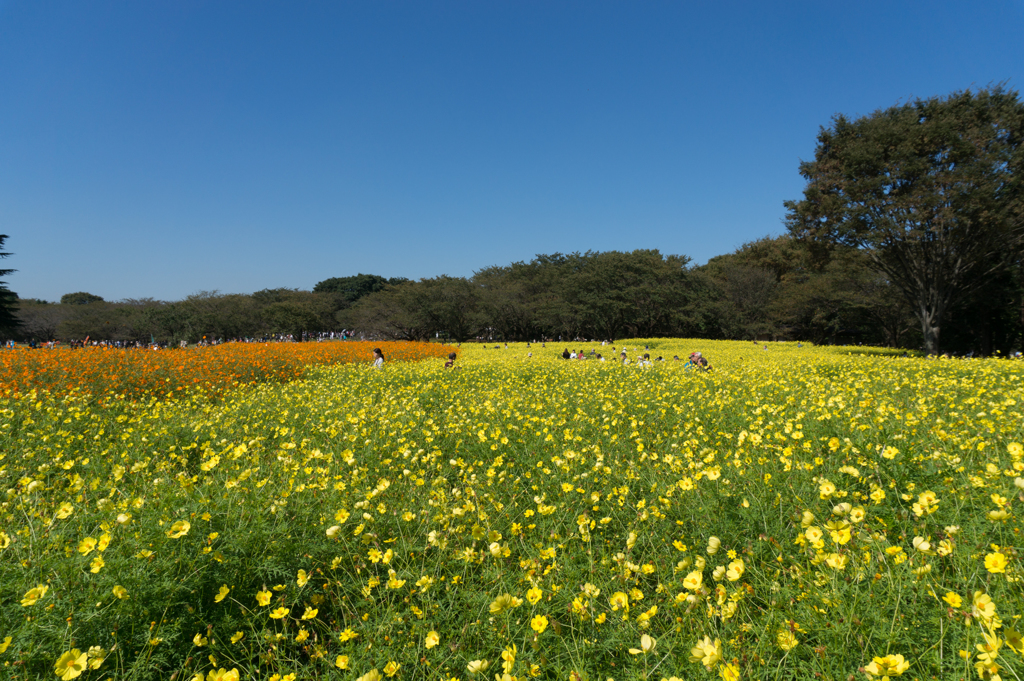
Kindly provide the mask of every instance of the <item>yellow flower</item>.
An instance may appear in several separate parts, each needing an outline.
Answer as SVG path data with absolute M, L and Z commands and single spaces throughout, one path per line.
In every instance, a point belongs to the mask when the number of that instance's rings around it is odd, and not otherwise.
M 539 587 L 533 587 L 527 591 L 526 595 L 526 599 L 531 605 L 535 605 L 542 598 L 543 592 Z
M 538 634 L 543 633 L 546 629 L 548 625 L 549 621 L 544 615 L 538 615 L 533 617 L 531 621 L 531 628 Z
M 744 563 L 742 559 L 737 559 L 729 563 L 726 576 L 729 581 L 736 581 L 740 579 L 744 573 L 745 569 Z
M 87 653 L 87 664 L 89 668 L 94 670 L 100 668 L 105 660 L 107 654 L 106 650 L 99 646 L 91 646 Z
M 237 631 L 231 636 L 230 640 L 233 645 L 244 638 L 245 634 L 241 631 Z
M 90 572 L 95 574 L 99 572 L 105 565 L 105 561 L 103 560 L 102 556 L 98 555 L 90 562 Z
M 359 634 L 355 632 L 350 628 L 348 628 L 339 634 L 339 640 L 343 643 L 355 638 L 358 637 Z
M 127 591 L 123 586 L 119 585 L 115 585 L 112 589 L 112 593 L 119 599 L 126 599 L 130 597 Z
M 305 570 L 299 569 L 297 577 L 297 583 L 299 587 L 305 586 L 308 581 L 308 576 Z
M 76 678 L 84 672 L 87 667 L 87 654 L 82 652 L 78 649 L 73 649 L 66 652 L 59 658 L 55 664 L 55 671 L 56 675 L 65 681 Z
M 271 592 L 266 590 L 262 590 L 257 593 L 256 598 L 259 606 L 265 606 L 269 605 L 271 598 Z
M 80 542 L 78 547 L 78 551 L 83 555 L 87 555 L 92 552 L 95 548 L 97 543 L 96 539 L 89 537 L 84 537 Z
M 360 677 L 356 681 L 380 681 L 381 677 L 380 673 L 377 669 L 373 669 Z
M 990 553 L 985 556 L 984 563 L 987 570 L 991 573 L 1004 573 L 1007 565 L 1007 558 L 1003 553 L 999 552 Z
M 346 655 L 338 655 L 335 662 L 335 666 L 339 669 L 345 670 L 349 669 L 349 657 Z
M 111 535 L 107 533 L 102 534 L 97 543 L 96 549 L 101 552 L 105 551 L 105 549 L 109 546 L 111 539 Z
M 943 600 L 947 603 L 953 608 L 957 609 L 961 607 L 962 603 L 962 599 L 961 596 L 953 592 L 947 592 L 943 598 Z
M 893 654 L 882 657 L 875 657 L 872 662 L 864 667 L 864 671 L 871 677 L 879 677 L 884 679 L 888 679 L 892 676 L 898 676 L 908 669 L 910 664 L 904 660 L 903 656 L 898 654 Z
M 491 614 L 500 614 L 522 604 L 522 600 L 509 594 L 501 594 L 489 605 L 489 610 Z
M 6 652 L 12 641 L 12 637 L 7 635 L 0 644 L 0 654 Z
M 200 647 L 206 646 L 208 642 L 208 638 L 201 635 L 201 633 L 197 633 L 193 638 L 193 642 L 195 646 Z
M 389 661 L 384 669 L 384 674 L 388 677 L 394 677 L 398 672 L 401 666 L 401 665 L 393 661 Z
M 273 619 L 281 619 L 285 617 L 289 612 L 289 608 L 285 607 L 280 607 L 273 610 L 269 616 Z
M 39 585 L 30 589 L 25 593 L 21 601 L 21 606 L 26 607 L 34 605 L 39 599 L 43 598 L 48 591 L 49 587 L 46 585 Z
M 641 654 L 646 654 L 654 650 L 656 646 L 656 640 L 648 635 L 645 634 L 641 636 L 641 646 L 639 649 L 635 648 L 630 648 L 629 653 L 634 655 Z
M 66 502 L 61 505 L 56 514 L 57 519 L 65 519 L 73 513 L 74 509 L 73 504 Z
M 719 538 L 715 536 L 711 536 L 708 541 L 708 545 L 706 551 L 709 554 L 714 555 L 720 549 L 721 542 Z
M 229 593 L 231 591 L 227 585 L 222 585 L 214 599 L 218 603 L 223 601 Z M 269 600 L 269 591 L 268 593 L 268 602 Z M 259 595 L 257 598 L 259 599 Z M 263 605 L 263 603 L 260 604 Z
M 309 636 L 309 632 L 305 628 L 301 628 L 295 638 L 296 643 L 303 643 Z
M 720 678 L 724 681 L 739 681 L 740 677 L 739 668 L 737 664 L 733 663 L 729 663 L 722 666 L 719 671 Z
M 479 673 L 484 672 L 488 669 L 490 663 L 486 660 L 472 660 L 467 666 L 467 670 L 471 675 L 475 675 Z
M 176 539 L 181 537 L 187 535 L 191 527 L 189 521 L 179 520 L 172 524 L 171 528 L 166 533 L 169 538 Z M 215 672 L 211 672 L 212 675 Z
M 438 632 L 431 630 L 427 635 L 425 639 L 425 646 L 427 649 L 431 649 L 439 644 L 440 638 Z
M 301 619 L 304 620 L 308 620 L 316 618 L 319 609 L 315 609 L 307 605 Z
M 239 681 L 239 674 L 238 670 L 234 668 L 229 671 L 222 668 L 215 671 L 211 671 L 207 676 L 207 681 Z
M 341 529 L 340 525 L 334 525 L 326 530 L 326 536 L 332 538 L 337 536 Z
M 703 581 L 703 577 L 702 572 L 694 570 L 690 572 L 683 581 L 684 588 L 693 591 L 697 591 L 702 587 Z
M 629 603 L 628 596 L 623 592 L 615 592 L 610 596 L 609 601 L 612 610 L 615 611 L 621 608 L 627 612 L 629 608 Z
M 710 638 L 706 635 L 703 639 L 698 641 L 695 647 L 691 649 L 690 660 L 704 665 L 706 669 L 710 671 L 721 658 L 721 650 L 720 639 L 715 639 L 713 643 Z
M 787 629 L 785 630 L 780 630 L 777 635 L 777 641 L 780 648 L 784 651 L 788 651 L 795 647 L 799 642 L 794 633 Z

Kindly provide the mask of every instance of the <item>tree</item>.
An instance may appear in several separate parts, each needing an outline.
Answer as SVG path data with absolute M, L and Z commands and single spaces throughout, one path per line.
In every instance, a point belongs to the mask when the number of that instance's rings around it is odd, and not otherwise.
M 9 333 L 17 331 L 19 324 L 19 320 L 15 313 L 18 308 L 18 299 L 17 295 L 9 290 L 4 281 L 0 281 L 0 332 Z M 11 269 L 0 269 L 0 277 L 5 277 L 16 270 Z M 8 235 L 0 234 L 0 249 L 2 249 L 6 240 Z M 0 259 L 5 259 L 12 254 L 0 250 Z
M 1016 93 L 997 87 L 976 92 L 965 91 L 900 105 L 853 120 L 836 115 L 830 127 L 820 129 L 814 160 L 800 164 L 800 173 L 807 181 L 803 200 L 786 202 L 790 233 L 826 249 L 837 244 L 863 248 L 873 266 L 902 293 L 920 322 L 926 351 L 939 353 L 941 328 L 949 310 L 977 290 L 1006 259 L 995 256 L 1021 247 L 1024 235 L 1024 108 Z
M 86 292 L 76 292 L 63 295 L 60 300 L 60 304 L 73 305 L 86 305 L 98 302 L 105 302 L 101 296 L 96 295 Z

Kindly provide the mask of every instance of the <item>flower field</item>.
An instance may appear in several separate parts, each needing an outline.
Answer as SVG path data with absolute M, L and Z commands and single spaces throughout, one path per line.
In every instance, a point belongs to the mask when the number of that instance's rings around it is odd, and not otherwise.
M 0 662 L 4 678 L 233 680 L 377 679 L 716 679 L 1023 678 L 1020 510 L 1024 483 L 1024 365 L 1004 360 L 905 359 L 879 350 L 656 340 L 629 342 L 629 351 L 669 357 L 701 349 L 715 369 L 705 374 L 671 361 L 647 367 L 557 358 L 563 347 L 463 348 L 455 370 L 442 369 L 442 360 L 321 366 L 288 383 L 259 382 L 211 396 L 186 387 L 145 400 L 96 400 L 78 392 L 4 398 L 0 428 Z
M 381 346 L 388 359 L 413 360 L 446 356 L 447 348 L 431 343 L 382 343 L 347 341 L 316 343 L 231 343 L 193 349 L 118 349 L 99 347 L 45 350 L 19 349 L 0 353 L 0 394 L 8 397 L 36 390 L 63 394 L 78 391 L 101 397 L 166 397 L 176 392 L 200 390 L 209 393 L 218 393 L 245 384 L 266 381 L 284 381 L 297 379 L 310 366 L 366 361 L 375 346 Z

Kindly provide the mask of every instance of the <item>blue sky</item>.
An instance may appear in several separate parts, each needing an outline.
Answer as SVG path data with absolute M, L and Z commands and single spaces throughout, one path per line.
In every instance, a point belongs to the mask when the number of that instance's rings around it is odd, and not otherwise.
M 800 196 L 799 160 L 812 157 L 816 133 L 836 113 L 862 115 L 910 99 L 1003 82 L 1018 91 L 1024 84 L 1024 0 L 981 2 L 553 2 L 510 1 L 436 2 L 66 2 L 0 0 L 0 233 L 9 234 L 8 286 L 22 296 L 56 300 L 64 293 L 85 290 L 112 300 L 148 297 L 174 301 L 197 291 L 245 292 L 278 287 L 308 289 L 324 278 L 362 273 L 419 278 L 443 274 L 468 276 L 482 267 L 530 259 L 537 253 L 654 248 L 702 262 L 762 236 L 782 233 L 783 201 Z

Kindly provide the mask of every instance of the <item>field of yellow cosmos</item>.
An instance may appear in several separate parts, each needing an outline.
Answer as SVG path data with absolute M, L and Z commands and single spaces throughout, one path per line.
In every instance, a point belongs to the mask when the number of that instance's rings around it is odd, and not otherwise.
M 450 346 L 409 343 L 407 355 L 389 346 L 385 367 L 372 369 L 369 351 L 305 344 L 203 355 L 210 348 L 138 355 L 5 355 L 0 368 L 0 585 L 0 666 L 6 679 L 165 679 L 208 681 L 327 679 L 520 679 L 1013 678 L 1024 666 L 1020 506 L 1024 493 L 1024 363 L 998 359 L 953 360 L 912 357 L 881 349 L 649 339 L 609 345 L 573 343 L 586 360 L 561 360 L 562 345 L 462 346 L 456 370 L 442 367 Z M 700 349 L 715 369 L 702 373 L 672 358 Z

